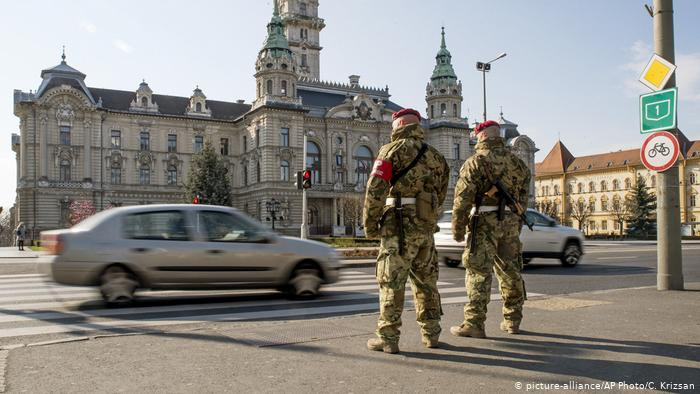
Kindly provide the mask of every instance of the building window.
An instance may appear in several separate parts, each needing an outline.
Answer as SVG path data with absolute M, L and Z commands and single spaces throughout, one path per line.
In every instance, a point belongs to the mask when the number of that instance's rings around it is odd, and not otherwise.
M 601 230 L 607 230 L 607 225 L 608 221 L 606 220 L 602 220 L 601 223 Z
M 194 139 L 194 153 L 198 153 L 202 151 L 203 147 L 203 136 L 195 136 Z
M 336 171 L 336 182 L 340 184 L 344 184 L 344 171 L 340 170 L 338 171 Z
M 110 176 L 111 184 L 117 185 L 121 184 L 121 168 L 119 167 L 112 167 L 111 170 Z
M 596 228 L 596 222 L 594 221 L 589 221 L 589 229 L 590 231 L 594 231 Z
M 308 65 L 307 59 L 307 55 L 306 54 L 302 54 L 301 57 L 301 66 L 303 67 L 307 67 Z
M 594 182 L 590 181 L 592 182 L 589 182 L 588 191 L 590 193 L 594 193 L 595 191 L 595 186 Z
M 319 146 L 315 143 L 311 141 L 307 141 L 307 149 L 306 168 L 311 171 L 311 179 L 313 184 L 319 184 L 321 181 L 321 152 Z
M 618 179 L 614 179 L 612 184 L 613 186 L 613 190 L 615 191 L 619 190 L 619 181 Z
M 248 171 L 247 164 L 244 164 L 242 168 L 242 172 L 243 172 L 242 176 L 243 180 L 243 186 L 247 186 L 248 184 Z
M 299 10 L 300 14 L 306 16 L 307 14 L 307 4 L 302 2 L 302 3 L 299 4 Z
M 71 130 L 70 126 L 60 126 L 59 129 L 59 143 L 62 145 L 70 145 L 71 143 Z
M 256 131 L 254 138 L 255 138 L 255 142 L 256 148 L 260 148 L 261 132 L 260 128 L 257 128 Z
M 695 207 L 696 205 L 696 195 L 694 194 L 690 196 L 690 207 Z
M 446 104 L 444 103 L 443 102 L 440 106 L 440 114 L 444 116 L 447 112 L 446 108 Z
M 289 146 L 289 128 L 283 127 L 280 131 L 280 146 L 287 147 Z
M 568 192 L 569 194 L 573 194 L 573 184 L 569 184 L 568 187 Z
M 601 201 L 601 211 L 608 211 L 608 202 L 606 198 L 602 198 Z
M 280 167 L 281 181 L 289 181 L 290 171 L 290 169 L 289 162 L 285 160 L 281 160 Z
M 175 153 L 177 150 L 177 135 L 173 134 L 169 134 L 168 137 L 168 152 L 171 153 Z
M 145 151 L 149 151 L 150 149 L 150 136 L 149 132 L 141 132 L 140 135 L 140 150 Z
M 630 178 L 626 178 L 624 182 L 625 184 L 625 189 L 630 189 L 631 187 L 631 182 Z
M 344 165 L 344 161 L 343 156 L 342 154 L 336 154 L 335 158 L 336 164 L 337 167 L 341 167 Z
M 601 180 L 600 187 L 601 191 L 603 192 L 607 191 L 607 184 L 605 180 L 603 180 L 602 182 Z
M 692 171 L 689 175 L 689 181 L 691 185 L 694 185 L 696 182 L 696 174 L 693 172 Z
M 554 191 L 554 195 L 558 195 L 560 194 L 559 190 L 559 186 L 558 185 L 554 185 L 553 189 Z
M 261 182 L 261 168 L 260 161 L 257 161 L 256 164 L 256 182 L 259 183 Z
M 287 96 L 287 82 L 288 81 L 285 80 L 281 81 L 281 95 Z
M 356 149 L 355 154 L 355 159 L 357 164 L 356 168 L 357 178 L 357 183 L 363 185 L 367 184 L 372 167 L 373 163 L 373 156 L 371 150 L 367 146 L 361 145 Z
M 111 133 L 111 147 L 114 149 L 120 149 L 121 147 L 121 134 L 120 130 L 112 130 Z
M 458 117 L 457 104 L 453 104 L 453 115 L 454 117 Z
M 167 181 L 168 185 L 176 185 L 178 176 L 177 177 L 178 170 L 177 172 L 177 167 L 173 165 L 169 165 L 168 168 L 168 177 Z
M 458 143 L 453 143 L 453 158 L 457 160 L 459 160 L 461 159 L 460 152 L 460 144 Z
M 202 107 L 201 103 L 197 102 L 199 103 L 196 103 L 195 108 L 195 112 L 202 112 Z
M 243 136 L 242 145 L 242 153 L 248 152 L 247 151 L 247 136 Z
M 578 183 L 577 187 L 578 193 L 583 193 L 583 187 L 582 183 Z
M 69 160 L 63 159 L 60 161 L 59 174 L 59 180 L 62 181 L 70 181 L 71 179 L 71 165 Z
M 272 80 L 267 80 L 266 84 L 267 86 L 267 93 L 268 95 L 272 95 L 273 93 L 273 84 Z
M 430 117 L 433 118 L 434 118 L 434 105 L 431 105 L 430 110 Z
M 229 154 L 229 139 L 227 138 L 221 138 L 220 141 L 220 154 L 223 156 L 228 156 Z
M 140 166 L 139 173 L 139 183 L 142 185 L 149 185 L 150 183 L 150 166 L 146 164 Z
M 594 213 L 596 209 L 596 202 L 595 198 L 591 198 L 589 201 L 589 211 L 592 213 Z
M 613 221 L 614 227 L 613 225 L 614 229 L 615 230 L 619 230 L 620 228 L 619 222 L 616 220 Z
M 147 107 L 148 105 L 148 101 L 147 97 L 143 96 L 141 99 L 141 106 L 143 107 Z

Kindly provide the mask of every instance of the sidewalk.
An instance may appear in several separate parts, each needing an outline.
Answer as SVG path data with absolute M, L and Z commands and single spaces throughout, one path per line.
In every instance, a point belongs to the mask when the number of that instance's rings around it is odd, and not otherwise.
M 46 254 L 43 252 L 36 252 L 31 250 L 28 246 L 24 248 L 24 251 L 19 251 L 15 245 L 11 247 L 0 247 L 0 259 L 15 259 L 36 258 L 40 256 Z
M 168 331 L 144 332 L 140 335 L 100 338 L 60 344 L 17 348 L 9 351 L 6 381 L 8 392 L 241 392 L 436 392 L 445 393 L 550 391 L 554 384 L 574 386 L 575 391 L 593 392 L 592 384 L 608 384 L 613 393 L 640 386 L 671 392 L 697 392 L 700 384 L 700 283 L 692 283 L 685 292 L 658 292 L 652 288 L 645 288 L 571 294 L 527 301 L 522 335 L 507 335 L 498 330 L 501 303 L 491 302 L 487 328 L 488 339 L 457 338 L 449 334 L 449 326 L 461 322 L 462 308 L 456 305 L 444 307 L 442 344 L 440 349 L 426 349 L 421 345 L 413 311 L 405 311 L 400 355 L 366 351 L 365 345 L 376 323 L 376 314 L 339 318 L 280 322 L 267 321 L 217 323 Z

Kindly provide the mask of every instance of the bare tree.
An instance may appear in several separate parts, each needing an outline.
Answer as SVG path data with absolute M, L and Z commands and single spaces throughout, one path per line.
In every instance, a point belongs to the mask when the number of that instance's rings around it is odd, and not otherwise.
M 0 246 L 10 246 L 14 245 L 15 235 L 14 216 L 12 210 L 8 210 L 10 211 L 5 211 L 0 214 Z
M 570 217 L 578 221 L 578 229 L 583 231 L 583 226 L 585 226 L 587 221 L 590 217 L 592 213 L 591 207 L 583 200 L 576 201 L 570 200 L 569 203 Z
M 364 194 L 354 194 L 343 198 L 341 201 L 344 213 L 344 220 L 346 224 L 352 225 L 353 231 L 353 237 L 356 237 L 357 227 L 361 225 L 362 221 L 363 210 L 364 202 Z
M 556 220 L 561 223 L 561 218 L 559 217 L 558 206 L 554 201 L 550 200 L 545 200 L 535 204 L 535 209 L 540 212 Z
M 619 234 L 622 239 L 624 223 L 629 220 L 630 209 L 630 205 L 629 196 L 626 196 L 622 202 L 619 198 L 613 198 L 613 203 L 611 207 L 610 212 L 619 226 Z

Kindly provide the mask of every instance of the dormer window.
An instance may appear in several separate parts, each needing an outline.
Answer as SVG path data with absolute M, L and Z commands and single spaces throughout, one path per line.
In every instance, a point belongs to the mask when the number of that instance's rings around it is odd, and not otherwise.
M 186 112 L 187 115 L 192 115 L 200 117 L 203 116 L 207 117 L 211 116 L 211 110 L 207 108 L 206 101 L 206 97 L 200 88 L 197 86 L 194 90 L 192 95 L 190 98 L 190 102 Z
M 130 106 L 130 110 L 134 111 L 143 112 L 158 112 L 158 104 L 153 101 L 153 92 L 144 80 L 139 86 L 135 93 L 135 99 L 131 102 Z
M 201 112 L 202 111 L 202 107 L 201 103 L 197 102 L 199 103 L 196 103 L 196 107 L 195 111 L 197 112 Z
M 144 96 L 141 99 L 141 106 L 143 107 L 147 107 L 148 105 L 148 98 Z

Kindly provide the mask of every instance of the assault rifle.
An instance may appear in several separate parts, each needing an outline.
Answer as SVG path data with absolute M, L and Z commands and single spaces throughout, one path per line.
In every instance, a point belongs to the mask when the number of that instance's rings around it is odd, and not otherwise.
M 487 197 L 493 197 L 498 192 L 502 201 L 505 200 L 505 203 L 510 207 L 511 211 L 517 214 L 523 221 L 532 232 L 533 230 L 533 224 L 529 222 L 525 214 L 526 210 L 522 206 L 512 195 L 500 179 L 496 179 L 488 166 L 483 166 L 483 170 L 492 186 L 485 194 Z

